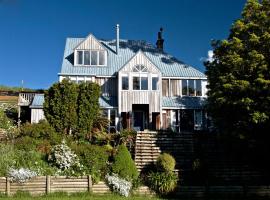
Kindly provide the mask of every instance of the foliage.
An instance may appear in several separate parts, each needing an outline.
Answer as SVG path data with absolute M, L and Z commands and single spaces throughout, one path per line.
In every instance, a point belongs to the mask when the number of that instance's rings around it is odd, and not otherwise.
M 118 148 L 118 150 L 114 158 L 114 162 L 112 165 L 112 172 L 119 175 L 119 177 L 123 178 L 130 181 L 135 180 L 138 178 L 138 174 L 139 175 L 135 164 L 131 157 L 131 155 L 126 146 L 124 145 L 120 145 Z
M 213 41 L 214 56 L 213 60 L 205 63 L 209 84 L 208 101 L 208 112 L 210 113 L 219 132 L 227 134 L 233 134 L 240 138 L 246 138 L 263 133 L 267 133 L 270 128 L 270 54 L 270 20 L 269 16 L 270 12 L 270 5 L 269 0 L 248 0 L 243 10 L 241 18 L 235 21 L 231 28 L 228 39 L 220 41 Z
M 162 172 L 172 172 L 175 168 L 175 164 L 176 164 L 175 160 L 170 154 L 166 153 L 162 153 L 162 155 L 161 153 L 157 159 L 156 165 L 158 170 Z
M 78 89 L 77 84 L 65 79 L 63 81 L 54 84 L 45 92 L 44 113 L 46 118 L 52 127 L 56 128 L 56 131 L 68 134 L 73 130 L 75 130 L 77 125 L 77 109 Z
M 178 179 L 177 175 L 176 175 L 172 172 L 151 172 L 147 177 L 150 188 L 161 194 L 167 194 L 171 192 L 176 188 Z
M 132 187 L 132 183 L 123 179 L 120 178 L 115 174 L 111 175 L 106 175 L 106 179 L 108 184 L 112 187 L 113 191 L 117 192 L 118 193 L 123 196 L 128 197 L 129 195 L 129 193 Z
M 15 157 L 14 149 L 13 146 L 4 144 L 0 144 L 0 176 L 6 176 L 6 174 L 9 168 L 14 165 L 15 161 L 14 159 Z
M 49 123 L 47 121 L 43 120 L 42 119 L 39 123 L 35 123 L 33 124 L 27 123 L 23 125 L 20 129 L 20 137 L 23 136 L 28 136 L 32 138 L 39 139 L 46 139 L 50 141 L 51 141 L 52 144 L 57 144 L 61 142 L 62 136 L 55 131 L 53 127 L 51 127 Z
M 10 179 L 11 182 L 14 182 L 23 183 L 32 178 L 38 175 L 37 174 L 37 173 L 28 169 L 24 168 L 16 169 L 10 168 L 7 174 L 7 175 Z
M 99 146 L 87 144 L 81 144 L 77 145 L 73 145 L 72 148 L 76 153 L 79 156 L 80 162 L 84 167 L 84 170 L 86 174 L 91 174 L 92 176 L 96 181 L 105 176 L 108 170 L 108 163 L 109 155 L 106 148 L 103 146 Z
M 98 84 L 90 82 L 91 83 L 83 83 L 79 85 L 79 91 L 77 103 L 78 109 L 77 113 L 78 117 L 78 132 L 82 135 L 84 136 L 90 133 L 92 129 L 95 119 L 99 112 L 99 105 L 100 87 Z M 91 135 L 90 138 L 91 140 Z
M 75 175 L 78 169 L 80 170 L 82 166 L 81 165 L 79 161 L 79 159 L 77 155 L 71 151 L 71 150 L 66 144 L 64 140 L 63 140 L 61 144 L 57 145 L 55 145 L 52 149 L 51 153 L 48 160 L 53 165 L 59 168 L 62 171 L 59 171 L 59 173 L 63 172 L 65 175 L 65 172 L 69 174 L 67 175 Z M 73 170 L 72 169 L 76 169 L 75 171 Z M 71 171 L 68 170 L 70 170 L 71 168 Z
M 118 133 L 116 135 L 118 140 L 118 144 L 125 144 L 129 143 L 131 145 L 133 144 L 135 139 L 136 133 L 136 131 L 132 129 L 124 129 L 122 130 Z
M 7 135 L 12 135 L 17 134 L 17 129 L 15 125 L 14 121 L 13 121 L 8 117 L 6 113 L 10 111 L 8 110 L 13 108 L 11 108 L 6 106 L 1 106 L 0 109 L 0 129 L 4 129 L 5 130 Z

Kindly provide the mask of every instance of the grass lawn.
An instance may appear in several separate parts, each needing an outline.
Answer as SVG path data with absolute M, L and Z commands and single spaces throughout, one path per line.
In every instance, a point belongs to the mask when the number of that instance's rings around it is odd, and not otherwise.
M 137 196 L 127 197 L 129 198 L 118 196 L 120 195 L 112 194 L 97 195 L 86 193 L 79 193 L 68 195 L 65 193 L 57 193 L 41 196 L 32 197 L 27 193 L 17 193 L 17 194 L 11 197 L 6 197 L 5 195 L 1 195 L 0 193 L 0 200 L 17 200 L 15 199 L 26 200 L 30 199 L 39 200 L 122 200 L 126 199 L 137 200 L 159 200 L 161 199 L 156 197 L 142 196 Z

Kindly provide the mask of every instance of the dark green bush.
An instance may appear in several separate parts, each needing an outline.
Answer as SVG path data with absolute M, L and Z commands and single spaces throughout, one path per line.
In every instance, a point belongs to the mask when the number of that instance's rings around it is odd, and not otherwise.
M 15 143 L 16 149 L 27 151 L 35 150 L 36 148 L 37 143 L 38 145 L 38 141 L 35 139 L 28 136 L 24 136 L 26 137 L 20 137 L 15 140 Z
M 170 154 L 166 153 L 161 153 L 163 154 L 160 154 L 157 160 L 156 164 L 158 171 L 165 172 L 172 172 L 175 168 L 175 164 L 176 164 L 175 160 Z
M 124 145 L 120 145 L 118 148 L 118 150 L 114 158 L 114 162 L 112 165 L 112 172 L 117 174 L 122 178 L 132 181 L 137 179 L 139 175 L 135 164 L 131 157 L 131 155 L 126 146 Z
M 80 161 L 80 162 L 84 167 L 85 172 L 92 175 L 94 179 L 98 180 L 98 179 L 102 178 L 107 174 L 108 170 L 108 165 L 109 153 L 108 153 L 106 148 L 102 146 L 93 145 L 87 144 L 72 144 L 71 147 L 79 157 Z
M 63 137 L 59 134 L 55 132 L 54 128 L 51 127 L 47 121 L 43 120 L 38 123 L 34 124 L 27 123 L 22 126 L 21 128 L 20 135 L 21 137 L 28 136 L 32 138 L 39 139 L 46 139 L 52 142 L 50 143 L 52 144 L 57 144 L 61 142 L 62 138 Z
M 178 177 L 172 172 L 151 172 L 148 176 L 148 183 L 149 187 L 160 194 L 167 194 L 174 191 L 177 185 Z

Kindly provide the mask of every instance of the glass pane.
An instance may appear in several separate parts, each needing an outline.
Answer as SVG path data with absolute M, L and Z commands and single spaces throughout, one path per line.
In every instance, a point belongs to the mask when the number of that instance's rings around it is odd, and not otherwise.
M 196 96 L 202 96 L 202 89 L 201 80 L 196 80 Z
M 158 77 L 153 77 L 152 80 L 152 90 L 157 90 L 158 86 Z
M 110 126 L 115 126 L 115 120 L 116 114 L 115 110 L 110 110 Z
M 97 51 L 91 51 L 91 65 L 97 65 L 97 53 L 98 55 Z
M 76 64 L 83 64 L 83 51 L 77 51 L 77 58 L 78 62 L 77 60 L 78 63 Z
M 103 51 L 99 51 L 99 65 L 105 65 L 105 52 Z
M 133 77 L 133 90 L 140 90 L 140 78 L 138 77 Z
M 188 80 L 188 86 L 189 96 L 195 96 L 195 89 L 194 80 Z
M 127 77 L 122 77 L 122 90 L 128 90 L 129 88 L 129 84 L 128 81 L 129 83 L 129 78 Z
M 84 65 L 90 65 L 90 52 L 88 51 L 84 51 Z
M 141 77 L 141 90 L 148 90 L 148 77 Z
M 182 95 L 187 95 L 187 80 L 182 80 Z

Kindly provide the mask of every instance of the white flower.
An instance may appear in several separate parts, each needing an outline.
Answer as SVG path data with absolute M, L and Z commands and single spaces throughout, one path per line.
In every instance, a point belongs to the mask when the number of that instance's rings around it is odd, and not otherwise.
M 32 178 L 38 175 L 37 174 L 37 173 L 28 169 L 24 168 L 16 169 L 10 168 L 8 172 L 8 177 L 9 177 L 11 182 L 14 182 L 23 183 Z
M 129 182 L 125 180 L 120 178 L 115 174 L 111 175 L 106 175 L 106 177 L 105 177 L 109 185 L 111 185 L 114 191 L 119 193 L 121 195 L 127 197 L 129 196 L 129 193 L 132 187 L 132 183 Z

